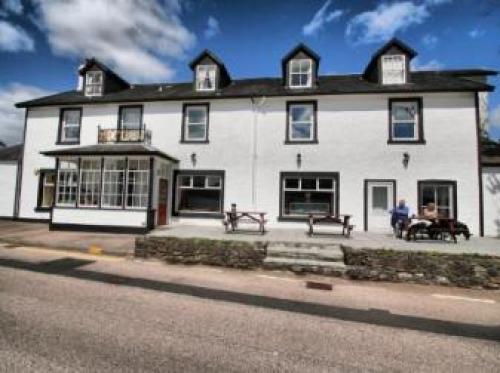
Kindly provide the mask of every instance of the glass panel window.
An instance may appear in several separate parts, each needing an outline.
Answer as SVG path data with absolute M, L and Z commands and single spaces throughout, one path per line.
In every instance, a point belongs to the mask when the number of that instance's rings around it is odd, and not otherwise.
M 45 171 L 41 172 L 40 176 L 41 180 L 40 179 L 41 186 L 39 200 L 39 207 L 46 208 L 50 208 L 53 206 L 55 191 L 55 185 L 56 175 L 55 171 Z
M 196 89 L 200 91 L 211 91 L 215 90 L 216 86 L 216 65 L 198 65 L 196 69 Z
M 222 181 L 222 176 L 209 174 L 207 175 L 178 175 L 177 200 L 177 211 L 180 212 L 203 213 L 218 213 L 222 212 L 223 201 L 222 200 L 222 192 L 223 188 Z
M 206 105 L 190 105 L 186 107 L 185 114 L 184 123 L 185 127 L 184 130 L 185 140 L 196 141 L 205 141 L 207 138 L 208 109 Z
M 311 104 L 291 104 L 289 107 L 289 141 L 305 141 L 312 140 L 314 137 L 314 106 L 311 102 Z
M 78 161 L 75 159 L 66 159 L 59 162 L 57 185 L 57 194 L 56 201 L 58 206 L 75 206 L 77 197 L 78 169 Z
M 80 166 L 80 180 L 79 205 L 83 207 L 97 207 L 99 204 L 99 200 L 101 180 L 101 159 L 82 159 Z
M 289 216 L 304 217 L 310 214 L 335 214 L 335 195 L 336 179 L 334 176 L 330 177 L 320 176 L 322 177 L 309 176 L 305 177 L 295 177 L 291 178 L 285 177 L 282 183 L 282 216 Z
M 123 197 L 125 173 L 126 164 L 125 159 L 112 158 L 108 158 L 104 160 L 102 191 L 102 206 L 110 208 L 121 208 L 123 205 Z
M 312 83 L 312 59 L 294 59 L 289 62 L 289 72 L 290 70 L 289 83 L 290 87 L 294 88 L 307 87 L 311 87 Z
M 387 55 L 382 57 L 382 80 L 383 84 L 401 84 L 405 83 L 405 55 Z
M 61 115 L 61 133 L 60 137 L 61 142 L 78 142 L 80 137 L 80 131 L 81 109 L 63 109 Z
M 88 71 L 86 74 L 85 91 L 85 95 L 88 96 L 98 96 L 102 95 L 102 91 L 103 75 L 102 71 Z
M 127 182 L 127 193 L 126 206 L 130 208 L 147 208 L 148 204 L 148 198 L 149 190 L 148 192 L 149 180 L 149 159 L 131 159 L 128 161 Z
M 451 218 L 455 217 L 454 205 L 453 204 L 454 185 L 449 183 L 426 183 L 421 184 L 420 192 L 421 210 L 425 207 L 430 203 L 435 204 L 437 210 L 440 217 Z
M 391 123 L 392 139 L 396 141 L 399 140 L 417 140 L 417 129 L 419 118 L 419 103 L 416 101 L 394 101 L 391 105 Z
M 120 129 L 134 129 L 139 130 L 142 126 L 141 120 L 142 114 L 142 107 L 122 107 L 120 111 Z
M 382 210 L 386 211 L 389 209 L 388 202 L 388 188 L 385 186 L 373 186 L 372 189 L 372 206 L 373 210 Z

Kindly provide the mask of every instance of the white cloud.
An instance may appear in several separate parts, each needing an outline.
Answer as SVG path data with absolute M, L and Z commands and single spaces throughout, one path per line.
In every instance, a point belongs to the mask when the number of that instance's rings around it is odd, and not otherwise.
M 127 78 L 144 81 L 170 78 L 175 74 L 167 59 L 184 59 L 186 51 L 195 43 L 196 38 L 180 21 L 181 4 L 176 0 L 32 0 L 36 8 L 37 23 L 46 34 L 51 48 L 55 54 L 80 58 L 94 56 L 109 65 Z
M 11 52 L 24 51 L 34 51 L 34 40 L 28 35 L 24 29 L 18 26 L 12 24 L 6 21 L 0 21 L 0 50 Z
M 219 22 L 217 19 L 212 16 L 208 16 L 207 26 L 204 32 L 204 35 L 206 39 L 210 39 L 220 33 L 220 29 Z
M 348 22 L 346 30 L 346 36 L 348 40 L 355 44 L 374 43 L 385 41 L 398 32 L 406 30 L 408 27 L 421 24 L 428 18 L 433 7 L 449 2 L 449 0 L 428 0 L 421 3 L 416 3 L 412 1 L 403 1 L 390 3 L 380 3 L 374 10 L 366 11 L 355 16 Z
M 23 11 L 23 6 L 21 0 L 2 0 L 2 4 L 0 6 L 0 10 L 4 12 L 5 14 L 8 12 L 15 13 L 13 14 L 20 15 Z
M 467 33 L 469 37 L 473 38 L 474 39 L 479 38 L 485 35 L 485 31 L 481 29 L 472 29 Z
M 431 49 L 432 48 L 433 48 L 437 45 L 438 41 L 438 38 L 435 36 L 431 34 L 426 34 L 422 39 L 422 43 L 427 47 Z
M 500 104 L 491 110 L 491 111 L 488 117 L 489 117 L 489 126 L 491 127 L 500 128 Z
M 415 71 L 422 70 L 439 70 L 443 69 L 445 65 L 435 59 L 430 60 L 427 62 L 421 63 L 418 57 L 417 57 L 412 60 L 411 65 L 412 70 L 417 70 Z
M 15 108 L 14 104 L 18 102 L 24 101 L 49 94 L 50 93 L 37 87 L 14 83 L 7 86 L 0 86 L 0 140 L 8 144 L 14 144 L 22 141 L 22 137 L 24 122 L 24 110 Z
M 319 10 L 315 14 L 310 22 L 303 26 L 302 31 L 303 35 L 310 36 L 315 34 L 324 27 L 324 25 L 337 19 L 343 15 L 343 11 L 338 9 L 331 11 L 327 11 L 331 4 L 331 0 L 327 0 Z

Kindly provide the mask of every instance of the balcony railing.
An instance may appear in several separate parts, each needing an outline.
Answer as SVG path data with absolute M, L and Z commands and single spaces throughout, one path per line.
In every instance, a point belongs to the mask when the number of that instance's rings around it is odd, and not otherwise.
M 98 143 L 102 144 L 107 143 L 142 143 L 151 144 L 151 131 L 145 128 L 135 129 L 108 129 L 98 127 Z

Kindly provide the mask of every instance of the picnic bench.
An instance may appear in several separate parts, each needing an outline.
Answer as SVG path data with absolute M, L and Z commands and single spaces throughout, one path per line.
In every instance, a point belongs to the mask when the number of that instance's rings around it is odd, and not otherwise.
M 265 224 L 268 222 L 265 218 L 266 212 L 258 211 L 238 211 L 235 204 L 231 204 L 231 210 L 225 212 L 225 218 L 223 222 L 225 229 L 226 233 L 230 231 L 235 232 L 238 228 L 238 224 L 258 224 L 258 230 L 261 234 L 265 234 Z
M 354 226 L 350 224 L 351 215 L 338 215 L 338 216 L 327 214 L 318 215 L 310 214 L 308 221 L 308 233 L 311 237 L 314 233 L 314 226 L 322 225 L 341 226 L 342 228 L 342 234 L 346 237 L 350 237 L 351 231 L 353 230 Z
M 422 221 L 421 223 L 410 224 L 407 230 L 406 239 L 408 241 L 412 239 L 416 241 L 418 236 L 423 237 L 424 235 L 433 240 L 444 240 L 449 236 L 454 243 L 457 243 L 457 236 L 461 234 L 468 240 L 471 236 L 468 226 L 452 218 L 444 218 L 428 219 L 424 217 L 412 217 L 411 221 L 416 219 Z M 426 221 L 431 223 L 429 225 Z

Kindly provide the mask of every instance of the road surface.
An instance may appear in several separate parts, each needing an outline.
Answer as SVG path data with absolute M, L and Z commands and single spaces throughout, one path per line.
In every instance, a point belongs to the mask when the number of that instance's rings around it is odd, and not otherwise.
M 150 371 L 169 372 L 276 371 L 308 372 L 345 371 L 420 371 L 487 372 L 500 371 L 500 292 L 482 291 L 417 285 L 357 282 L 316 277 L 298 277 L 284 272 L 240 271 L 199 266 L 171 266 L 160 263 L 27 248 L 9 248 L 0 244 L 0 372 L 94 371 L 105 372 Z M 333 283 L 333 291 L 306 289 L 305 280 L 327 281 Z

